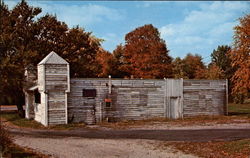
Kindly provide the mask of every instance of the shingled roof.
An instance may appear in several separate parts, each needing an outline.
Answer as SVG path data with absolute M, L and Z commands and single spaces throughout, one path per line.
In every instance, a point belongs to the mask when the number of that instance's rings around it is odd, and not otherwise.
M 56 53 L 53 51 L 47 55 L 38 65 L 47 64 L 68 64 L 68 62 L 61 57 Z

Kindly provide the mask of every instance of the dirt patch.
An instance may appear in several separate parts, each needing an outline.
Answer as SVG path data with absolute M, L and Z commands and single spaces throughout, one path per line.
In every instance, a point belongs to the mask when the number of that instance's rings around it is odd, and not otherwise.
M 64 138 L 56 139 L 42 138 L 20 137 L 16 137 L 15 143 L 22 146 L 31 147 L 36 150 L 43 153 L 50 155 L 53 157 L 67 158 L 69 157 L 80 158 L 94 158 L 98 157 L 105 158 L 114 158 L 118 157 L 123 158 L 136 158 L 140 157 L 147 158 L 176 158 L 180 157 L 193 158 L 196 157 L 190 154 L 185 154 L 179 151 L 173 149 L 169 147 L 162 149 L 155 148 L 155 144 L 159 144 L 159 141 L 155 141 L 135 139 L 128 139 L 124 140 L 116 139 L 92 139 L 73 137 Z

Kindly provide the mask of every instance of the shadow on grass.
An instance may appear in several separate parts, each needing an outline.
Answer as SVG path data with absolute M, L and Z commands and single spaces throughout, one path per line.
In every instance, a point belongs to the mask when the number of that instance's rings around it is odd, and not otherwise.
M 29 120 L 24 118 L 22 118 L 18 115 L 17 111 L 1 111 L 1 118 L 3 118 L 9 122 L 10 122 L 15 125 L 21 127 L 39 128 L 44 128 L 44 126 L 41 126 L 43 125 L 33 120 Z
M 17 111 L 2 111 L 0 112 L 1 116 L 2 117 L 9 121 L 14 121 L 22 119 L 21 116 L 20 118 Z
M 9 146 L 7 151 L 4 153 L 4 157 L 7 158 L 38 158 L 47 157 L 44 155 L 42 155 L 34 152 L 30 150 L 25 149 L 13 144 Z
M 246 112 L 228 112 L 228 116 L 249 116 L 250 118 L 250 113 Z

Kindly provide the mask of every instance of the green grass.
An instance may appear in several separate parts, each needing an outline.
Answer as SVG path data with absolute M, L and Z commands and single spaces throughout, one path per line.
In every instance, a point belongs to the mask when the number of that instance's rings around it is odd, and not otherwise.
M 18 126 L 23 127 L 36 128 L 40 129 L 45 127 L 41 124 L 33 120 L 29 120 L 24 118 L 19 117 L 19 114 L 18 116 L 17 112 L 12 111 L 10 112 L 1 112 L 1 117 L 5 119 L 9 122 L 10 122 L 15 125 Z
M 19 116 L 16 111 L 11 111 L 9 112 L 2 112 L 0 116 L 1 117 L 5 119 L 9 122 L 13 124 L 14 125 L 21 127 L 29 128 L 40 129 L 48 129 L 65 130 L 71 130 L 76 128 L 85 127 L 85 124 L 81 123 L 74 123 L 62 125 L 57 125 L 46 127 L 39 123 L 33 120 L 29 120 L 24 118 L 19 117 Z
M 228 108 L 229 115 L 244 115 L 250 117 L 250 99 L 246 100 L 244 104 L 241 104 L 229 103 Z

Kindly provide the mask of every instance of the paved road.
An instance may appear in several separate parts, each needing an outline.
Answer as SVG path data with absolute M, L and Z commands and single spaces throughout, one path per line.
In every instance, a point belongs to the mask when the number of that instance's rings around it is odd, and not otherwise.
M 97 126 L 94 128 L 81 128 L 73 130 L 63 130 L 65 131 L 53 130 L 25 129 L 12 126 L 7 126 L 9 131 L 15 136 L 15 143 L 21 146 L 31 148 L 37 151 L 53 157 L 68 158 L 68 157 L 83 158 L 93 158 L 97 157 L 110 158 L 114 158 L 118 157 L 125 158 L 141 157 L 148 158 L 154 157 L 163 158 L 177 158 L 181 157 L 186 158 L 194 158 L 194 155 L 187 155 L 179 151 L 177 152 L 171 149 L 170 147 L 162 149 L 158 147 L 164 141 L 176 141 L 197 142 L 220 141 L 226 141 L 250 138 L 250 127 L 248 123 L 246 127 L 240 129 L 231 124 L 229 128 L 210 126 L 209 129 L 194 129 L 186 126 L 185 129 L 131 129 L 117 130 L 105 128 Z
M 130 130 L 128 129 L 124 130 L 120 130 L 88 129 L 84 128 L 73 130 L 66 131 L 48 130 L 37 130 L 33 129 L 33 130 L 26 129 L 10 128 L 11 133 L 15 135 L 20 135 L 39 138 L 47 138 L 70 137 L 79 137 L 83 138 L 104 139 L 142 139 L 151 140 L 174 141 L 180 141 L 197 142 L 220 141 L 225 141 L 243 139 L 250 138 L 250 129 L 190 129 L 186 129 L 172 130 L 174 129 L 166 130 Z

